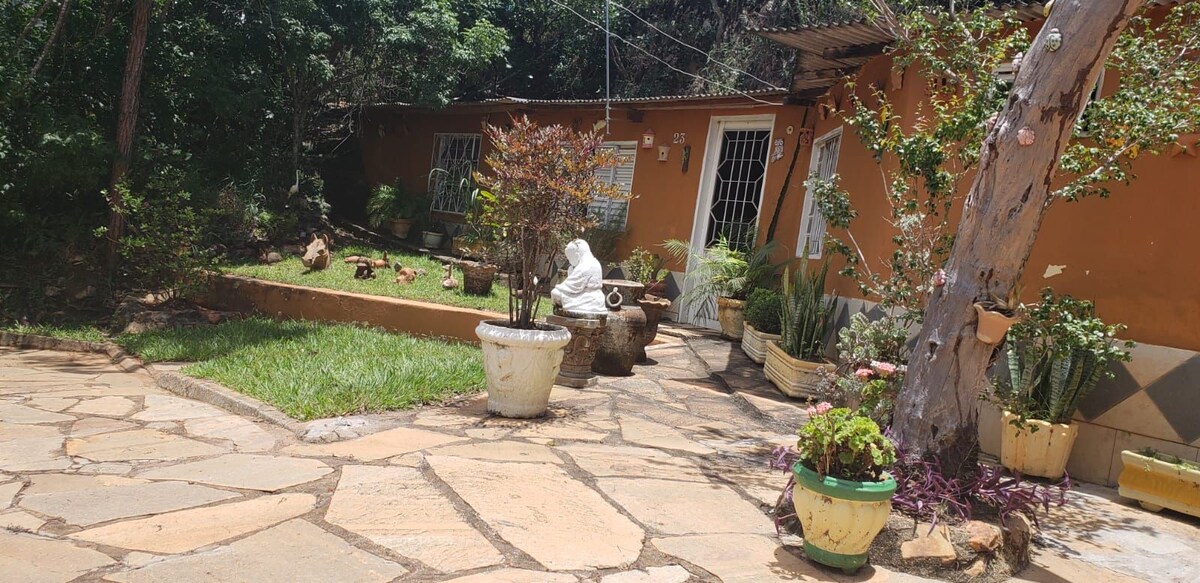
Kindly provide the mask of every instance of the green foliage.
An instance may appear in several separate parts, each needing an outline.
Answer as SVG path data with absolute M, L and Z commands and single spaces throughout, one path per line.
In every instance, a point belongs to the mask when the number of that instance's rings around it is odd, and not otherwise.
M 124 185 L 119 185 L 125 205 L 126 234 L 119 242 L 118 251 L 121 257 L 117 274 L 124 288 L 136 290 L 154 290 L 198 285 L 203 281 L 199 270 L 205 265 L 205 254 L 198 246 L 201 221 L 198 212 L 191 206 L 191 193 L 172 189 L 148 191 L 153 195 L 153 202 L 148 196 L 134 194 Z
M 899 363 L 907 361 L 907 348 L 906 343 L 909 331 L 892 318 L 887 317 L 871 320 L 863 313 L 856 313 L 851 315 L 848 326 L 839 330 L 837 347 L 840 361 L 858 367 L 869 366 L 873 361 Z
M 183 368 L 184 374 L 214 380 L 234 390 L 268 402 L 294 418 L 305 420 L 408 408 L 442 401 L 454 395 L 476 392 L 485 386 L 482 357 L 478 347 L 396 334 L 355 326 L 254 318 L 207 327 L 172 329 L 135 335 L 123 334 L 116 339 L 118 344 L 149 362 L 182 361 L 194 363 Z
M 838 301 L 836 292 L 827 298 L 824 291 L 829 262 L 827 258 L 818 269 L 811 270 L 810 261 L 800 261 L 800 267 L 792 277 L 789 269 L 785 269 L 782 279 L 782 300 L 780 316 L 781 336 L 780 347 L 792 357 L 805 360 L 820 360 L 824 353 L 824 340 L 833 325 Z
M 686 310 L 698 308 L 698 313 L 705 317 L 711 314 L 714 296 L 745 300 L 753 288 L 774 287 L 778 271 L 786 263 L 772 263 L 771 256 L 775 248 L 774 241 L 749 252 L 722 236 L 716 244 L 700 253 L 693 253 L 690 242 L 679 240 L 667 240 L 661 245 L 674 260 L 687 266 L 685 293 L 680 296 L 681 307 Z
M 883 425 L 891 425 L 894 401 L 903 385 L 906 369 L 902 363 L 907 362 L 908 354 L 906 343 L 909 331 L 888 315 L 871 321 L 862 312 L 851 315 L 849 326 L 839 329 L 837 346 L 840 364 L 834 373 L 827 378 L 821 393 L 832 402 L 854 406 L 860 414 L 866 415 Z
M 509 322 L 514 328 L 531 329 L 535 327 L 534 318 L 543 290 L 539 287 L 553 280 L 555 261 L 570 240 L 578 237 L 595 224 L 588 212 L 588 205 L 597 197 L 620 199 L 626 197 L 617 187 L 602 180 L 596 170 L 617 164 L 615 153 L 601 148 L 604 137 L 596 131 L 580 133 L 559 125 L 541 127 L 523 116 L 514 120 L 509 129 L 488 125 L 484 130 L 493 147 L 486 160 L 492 174 L 476 173 L 475 179 L 483 188 L 477 193 L 482 207 L 476 218 L 481 225 L 494 229 L 498 234 L 496 245 L 502 255 L 510 260 L 514 280 L 510 283 Z
M 878 481 L 882 479 L 885 471 L 896 461 L 896 450 L 894 444 L 881 432 L 877 423 L 870 418 L 858 415 L 846 408 L 831 408 L 827 402 L 808 409 L 810 420 L 798 430 L 799 440 L 797 446 L 798 460 L 805 466 L 819 475 L 854 481 Z
M 1116 339 L 1125 326 L 1106 324 L 1096 316 L 1093 302 L 1054 293 L 1050 288 L 1045 288 L 1038 304 L 1020 306 L 1023 318 L 1008 331 L 1008 376 L 1000 379 L 997 394 L 1005 408 L 1023 417 L 1058 423 L 1068 423 L 1082 398 L 1095 387 L 1101 378 L 1114 376 L 1108 365 L 1116 361 L 1129 361 L 1133 342 L 1121 342 Z
M 775 290 L 763 288 L 757 288 L 751 292 L 747 299 L 744 309 L 744 317 L 746 322 L 755 328 L 758 332 L 768 334 L 779 334 L 781 329 L 781 321 L 783 305 L 783 297 L 781 293 Z
M 428 208 L 429 202 L 428 198 L 410 193 L 406 189 L 401 182 L 397 181 L 394 185 L 383 184 L 375 186 L 367 203 L 367 212 L 370 226 L 377 228 L 385 227 L 391 219 L 415 219 Z
M 648 287 L 664 280 L 667 274 L 665 267 L 665 261 L 661 256 L 651 253 L 640 246 L 631 251 L 629 256 L 622 264 L 626 276 L 633 281 L 641 283 Z

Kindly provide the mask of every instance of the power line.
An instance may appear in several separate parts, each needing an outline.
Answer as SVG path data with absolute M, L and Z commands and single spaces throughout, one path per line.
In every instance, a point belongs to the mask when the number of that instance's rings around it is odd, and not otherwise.
M 621 41 L 627 45 L 669 68 L 674 71 L 711 84 L 737 94 L 741 95 L 761 104 L 776 106 L 784 105 L 782 103 L 767 101 L 759 98 L 736 88 L 681 69 L 651 53 L 621 36 L 608 31 L 608 35 Z M 558 0 L 549 0 L 553 3 L 567 10 L 599 30 L 606 30 L 604 26 L 588 18 L 569 6 L 564 4 Z
M 769 88 L 778 90 L 783 89 L 770 82 L 760 78 L 746 71 L 734 67 L 712 57 L 711 54 L 666 32 L 618 2 L 610 2 L 647 26 L 673 41 L 698 53 L 706 57 L 707 60 L 723 67 L 730 71 L 746 76 L 768 86 Z

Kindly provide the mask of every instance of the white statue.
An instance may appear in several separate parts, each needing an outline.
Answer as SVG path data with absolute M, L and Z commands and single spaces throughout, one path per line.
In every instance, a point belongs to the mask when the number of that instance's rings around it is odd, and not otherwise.
M 565 253 L 570 264 L 566 278 L 551 291 L 551 298 L 554 304 L 569 312 L 582 313 L 607 313 L 602 287 L 603 274 L 601 264 L 592 254 L 587 242 L 578 238 L 566 246 Z

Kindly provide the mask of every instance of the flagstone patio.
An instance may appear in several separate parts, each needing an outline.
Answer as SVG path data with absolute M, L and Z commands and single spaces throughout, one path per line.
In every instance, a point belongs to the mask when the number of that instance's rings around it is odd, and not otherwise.
M 126 373 L 98 355 L 0 348 L 0 579 L 7 581 L 223 582 L 378 581 L 681 583 L 688 581 L 919 581 L 913 577 L 869 566 L 853 578 L 817 567 L 802 558 L 795 537 L 778 537 L 767 513 L 787 477 L 767 470 L 764 461 L 775 445 L 788 443 L 799 411 L 737 371 L 739 354 L 728 345 L 697 336 L 691 346 L 678 342 L 650 349 L 653 366 L 639 366 L 632 378 L 606 379 L 591 389 L 555 389 L 548 419 L 519 421 L 489 417 L 482 397 L 395 416 L 376 433 L 333 443 L 302 442 L 291 432 L 163 391 L 146 372 Z M 1200 535 L 1196 521 L 1168 514 L 1152 515 L 1118 501 L 1110 490 L 1085 487 L 1047 525 L 1025 581 L 1192 581 L 1200 568 Z

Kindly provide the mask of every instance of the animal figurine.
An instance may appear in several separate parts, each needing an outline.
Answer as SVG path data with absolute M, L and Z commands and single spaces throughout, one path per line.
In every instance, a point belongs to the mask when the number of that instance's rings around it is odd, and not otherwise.
M 423 268 L 416 268 L 415 273 L 416 277 L 423 277 L 427 274 L 427 270 Z
M 260 256 L 260 261 L 265 264 L 270 265 L 281 262 L 283 258 L 281 254 L 275 251 L 270 251 Z
M 354 278 L 363 280 L 375 278 L 374 270 L 369 260 L 367 261 L 361 261 L 357 264 Z
M 323 234 L 319 236 L 314 232 L 311 240 L 307 245 L 302 260 L 303 265 L 310 270 L 322 270 L 327 268 L 330 263 L 330 259 L 329 246 L 331 241 L 328 235 Z
M 344 263 L 351 264 L 356 264 L 364 260 L 370 259 L 364 256 L 352 255 L 344 258 Z
M 415 271 L 411 268 L 402 268 L 397 271 L 397 275 L 394 281 L 398 284 L 407 285 L 413 283 L 417 276 Z
M 383 269 L 387 269 L 391 267 L 387 252 L 385 251 L 383 254 L 383 258 L 378 260 L 370 260 L 373 268 Z
M 443 268 L 443 278 L 441 283 L 444 290 L 451 290 L 455 289 L 459 286 L 459 282 L 452 276 L 452 272 L 453 266 L 450 264 L 445 264 Z

